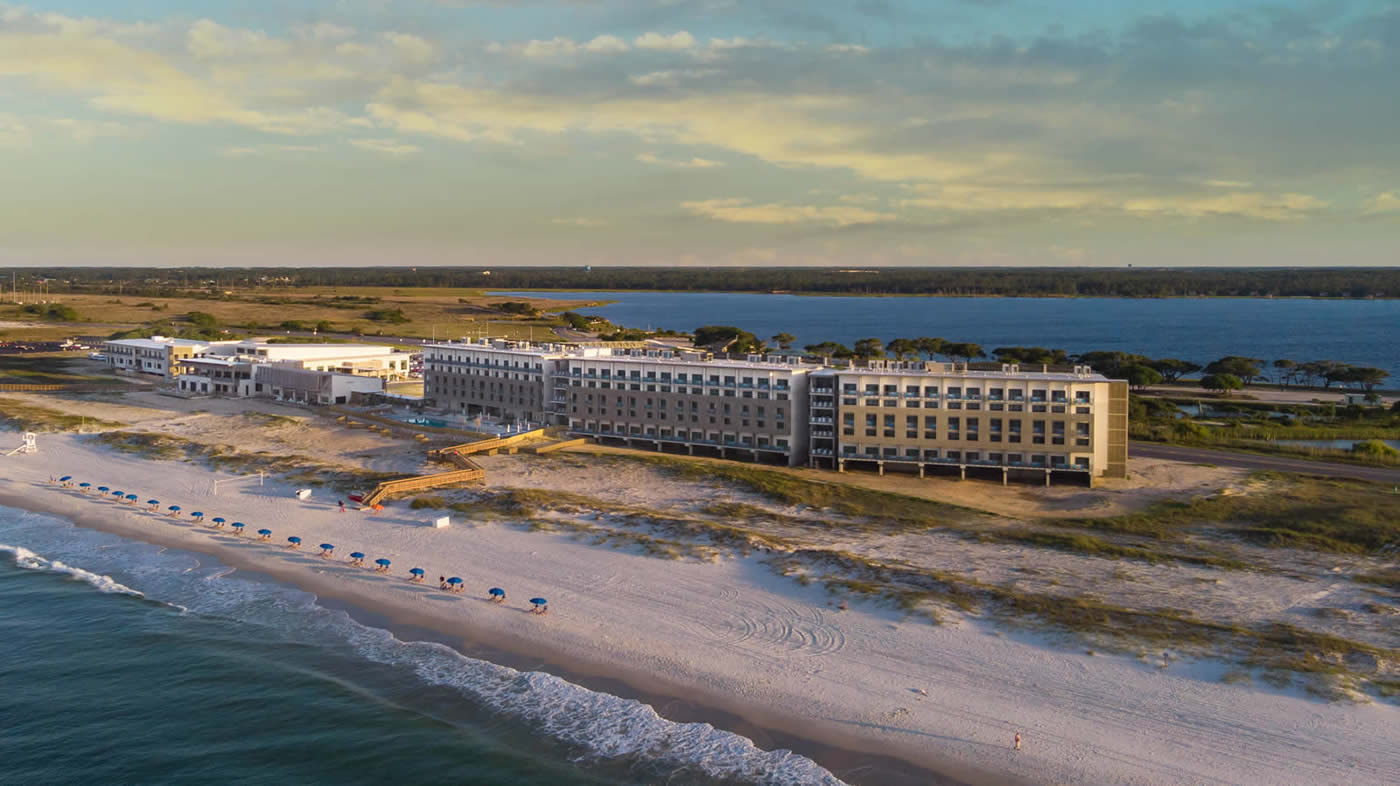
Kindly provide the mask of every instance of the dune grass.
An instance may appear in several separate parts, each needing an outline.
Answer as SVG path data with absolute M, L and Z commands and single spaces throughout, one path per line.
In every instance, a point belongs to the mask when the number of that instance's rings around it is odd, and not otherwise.
M 1247 562 L 1217 554 L 1184 553 L 1179 551 L 1116 543 L 1090 534 L 1055 532 L 1021 529 L 981 531 L 974 535 L 983 542 L 1007 542 L 1038 548 L 1052 549 L 1086 556 L 1110 559 L 1127 559 L 1143 561 L 1153 564 L 1172 562 L 1227 569 L 1246 569 L 1250 567 Z
M 1192 531 L 1223 533 L 1257 545 L 1339 553 L 1371 553 L 1400 542 L 1400 498 L 1390 486 L 1359 481 L 1263 472 L 1253 475 L 1257 487 L 1246 492 L 1159 503 L 1139 513 L 1095 519 L 1063 519 L 1042 521 L 1047 526 L 1070 527 L 1166 540 L 1177 539 Z
M 83 428 L 94 428 L 107 429 L 124 427 L 123 423 L 67 413 L 32 404 L 25 401 L 8 397 L 0 397 L 0 426 L 21 430 L 40 432 L 57 432 L 76 431 Z

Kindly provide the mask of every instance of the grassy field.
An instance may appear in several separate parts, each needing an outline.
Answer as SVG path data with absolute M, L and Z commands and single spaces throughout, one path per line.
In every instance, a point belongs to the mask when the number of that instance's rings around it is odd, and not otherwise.
M 125 424 L 79 415 L 71 414 L 31 404 L 25 401 L 8 397 L 0 397 L 0 426 L 29 431 L 44 432 L 67 431 L 78 431 L 84 429 L 120 428 Z
M 107 335 L 120 329 L 145 329 L 174 335 L 193 326 L 185 317 L 193 311 L 212 315 L 221 327 L 240 333 L 275 334 L 287 330 L 281 325 L 288 320 L 300 322 L 308 329 L 323 321 L 331 324 L 332 332 L 422 338 L 500 337 L 544 340 L 556 337 L 550 328 L 556 323 L 551 313 L 594 305 L 588 301 L 573 301 L 539 298 L 510 298 L 489 296 L 478 290 L 361 288 L 307 289 L 240 292 L 217 298 L 192 297 L 151 299 L 102 295 L 64 295 L 61 302 L 79 312 L 80 322 L 44 324 L 4 329 L 7 339 L 61 338 L 77 334 Z M 540 317 L 512 317 L 491 306 L 509 300 L 526 301 L 541 311 Z M 0 304 L 0 321 L 31 321 L 18 306 Z

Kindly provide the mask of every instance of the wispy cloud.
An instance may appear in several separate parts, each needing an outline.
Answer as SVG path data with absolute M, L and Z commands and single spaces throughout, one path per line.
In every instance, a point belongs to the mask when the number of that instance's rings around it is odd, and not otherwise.
M 219 151 L 221 156 L 232 157 L 259 156 L 278 154 L 318 153 L 325 152 L 325 148 L 318 146 L 298 145 L 262 144 L 247 146 L 232 146 L 223 148 Z
M 890 221 L 895 219 L 894 214 L 877 212 L 855 206 L 820 206 L 771 203 L 757 204 L 743 198 L 724 198 L 683 202 L 681 207 L 693 214 L 725 222 L 763 224 L 792 224 L 811 223 L 841 227 Z
M 651 152 L 643 152 L 636 155 L 635 160 L 650 165 L 677 168 L 703 169 L 716 168 L 724 166 L 723 162 L 697 157 L 693 157 L 689 159 L 674 159 L 662 158 Z
M 374 138 L 358 138 L 349 140 L 350 144 L 360 149 L 395 157 L 415 154 L 421 152 L 421 148 L 415 145 L 403 143 L 392 139 Z
M 1363 214 L 1370 215 L 1400 213 L 1400 195 L 1396 192 L 1383 192 L 1366 201 L 1363 207 Z

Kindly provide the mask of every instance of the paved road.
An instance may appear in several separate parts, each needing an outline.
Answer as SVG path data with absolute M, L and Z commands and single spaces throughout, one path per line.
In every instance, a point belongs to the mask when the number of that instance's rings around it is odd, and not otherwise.
M 1219 450 L 1173 446 L 1134 441 L 1130 444 L 1129 457 L 1150 458 L 1213 464 L 1224 467 L 1240 468 L 1254 470 L 1270 470 L 1329 477 L 1348 478 L 1384 483 L 1400 483 L 1400 469 L 1374 467 Z

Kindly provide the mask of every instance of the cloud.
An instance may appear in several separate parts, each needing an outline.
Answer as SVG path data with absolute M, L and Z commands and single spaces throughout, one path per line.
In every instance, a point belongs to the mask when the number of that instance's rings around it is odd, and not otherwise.
M 647 32 L 634 39 L 633 43 L 638 49 L 661 50 L 686 50 L 695 46 L 696 40 L 689 32 L 681 31 L 669 35 L 665 35 L 654 32 Z
M 1366 202 L 1363 207 L 1363 214 L 1368 215 L 1390 214 L 1400 212 L 1400 195 L 1395 192 L 1382 192 Z
M 388 32 L 383 34 L 385 39 L 391 43 L 395 51 L 408 62 L 415 63 L 426 63 L 433 58 L 435 51 L 433 44 L 423 38 L 416 35 L 396 32 Z
M 777 203 L 755 204 L 745 198 L 725 198 L 683 202 L 681 207 L 695 215 L 732 223 L 779 224 L 813 223 L 840 227 L 889 221 L 896 219 L 893 214 L 881 213 L 853 206 L 820 206 L 781 204 Z
M 1237 192 L 1229 194 L 1195 193 L 1144 195 L 1114 188 L 1112 184 L 1096 184 L 1076 189 L 1033 188 L 1009 186 L 955 185 L 909 187 L 925 196 L 898 200 L 898 207 L 969 213 L 983 212 L 1000 213 L 1039 211 L 1072 211 L 1194 218 L 1215 217 L 1235 217 L 1274 221 L 1287 221 L 1300 219 L 1325 209 L 1329 203 L 1309 195 L 1296 193 L 1268 194 L 1256 192 Z
M 395 140 L 378 138 L 359 138 L 348 140 L 351 145 L 360 149 L 396 157 L 414 154 L 421 152 L 421 148 L 414 145 L 401 143 Z
M 613 35 L 600 35 L 583 43 L 579 43 L 569 37 L 557 36 L 548 40 L 534 39 L 521 43 L 508 43 L 492 42 L 486 45 L 486 51 L 493 53 L 509 53 L 531 58 L 555 58 L 575 55 L 579 53 L 600 54 L 616 54 L 628 51 L 629 47 L 625 41 Z
M 649 165 L 678 168 L 706 169 L 724 167 L 723 162 L 697 157 L 693 157 L 687 160 L 681 159 L 668 159 L 662 158 L 651 152 L 643 152 L 635 155 L 635 160 Z
M 292 153 L 317 153 L 326 152 L 323 147 L 311 145 L 260 144 L 260 145 L 224 147 L 219 154 L 226 157 L 240 157 Z
M 599 35 L 586 43 L 581 47 L 586 51 L 594 53 L 619 53 L 627 51 L 629 47 L 624 40 L 612 35 Z

